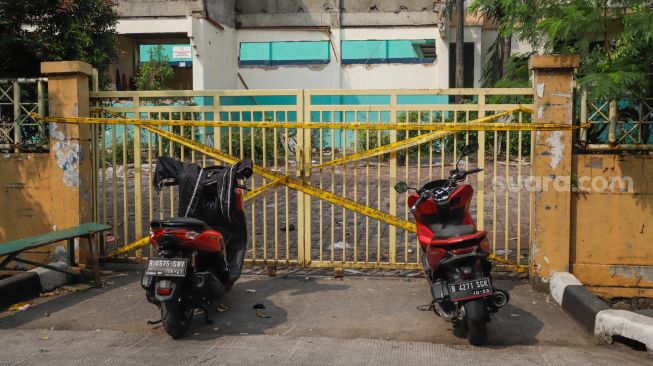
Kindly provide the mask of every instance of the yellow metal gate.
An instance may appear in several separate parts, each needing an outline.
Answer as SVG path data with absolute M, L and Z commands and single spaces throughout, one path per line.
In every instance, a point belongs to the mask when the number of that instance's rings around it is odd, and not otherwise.
M 97 220 L 113 225 L 113 231 L 105 239 L 104 252 L 111 252 L 146 236 L 150 219 L 176 216 L 177 190 L 173 187 L 157 194 L 149 183 L 158 156 L 173 156 L 206 166 L 223 163 L 209 149 L 215 149 L 235 157 L 253 159 L 263 173 L 251 178 L 247 204 L 250 240 L 247 259 L 249 263 L 271 266 L 299 265 L 317 267 L 412 269 L 419 267 L 419 252 L 415 234 L 404 229 L 413 220 L 407 209 L 406 196 L 397 194 L 392 188 L 397 181 L 407 181 L 412 187 L 448 175 L 457 158 L 458 147 L 469 142 L 479 142 L 479 155 L 463 160 L 466 167 L 480 166 L 486 169 L 470 180 L 477 193 L 471 208 L 479 229 L 488 230 L 494 254 L 518 264 L 527 264 L 532 224 L 532 193 L 524 189 L 523 178 L 530 175 L 531 145 L 530 131 L 441 131 L 436 134 L 419 129 L 420 125 L 475 122 L 488 116 L 500 115 L 503 122 L 530 122 L 530 114 L 517 107 L 531 107 L 532 89 L 446 89 L 442 90 L 316 90 L 91 92 L 91 106 L 102 109 L 95 116 L 112 118 L 118 115 L 137 120 L 172 120 L 162 126 L 152 127 L 130 124 L 118 125 L 111 123 L 96 125 L 98 134 L 96 154 L 97 182 L 95 213 Z M 362 153 L 381 146 L 415 140 L 414 144 L 377 155 Z M 297 180 L 312 189 L 295 190 L 280 180 L 286 175 Z M 136 257 L 149 256 L 149 247 L 132 251 Z M 157 127 L 175 135 L 155 133 Z M 329 191 L 335 199 L 322 199 Z M 336 195 L 348 199 L 346 207 Z M 199 143 L 197 149 L 184 141 Z M 371 128 L 369 124 L 389 126 Z M 398 128 L 399 123 L 412 127 Z M 404 224 L 396 225 L 391 217 Z

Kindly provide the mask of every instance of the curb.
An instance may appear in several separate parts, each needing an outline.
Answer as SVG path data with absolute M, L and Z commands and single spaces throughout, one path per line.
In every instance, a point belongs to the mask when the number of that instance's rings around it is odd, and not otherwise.
M 649 352 L 653 357 L 653 318 L 626 310 L 612 310 L 606 304 L 584 287 L 576 277 L 567 272 L 556 272 L 551 275 L 550 282 L 550 291 L 552 296 L 558 304 L 588 331 L 601 338 L 605 336 L 611 337 L 616 335 L 643 343 Z
M 0 308 L 4 308 L 16 303 L 37 297 L 41 292 L 48 291 L 68 283 L 66 274 L 43 268 L 34 268 L 32 270 L 0 280 Z M 66 262 L 58 262 L 50 264 L 59 267 L 67 267 Z

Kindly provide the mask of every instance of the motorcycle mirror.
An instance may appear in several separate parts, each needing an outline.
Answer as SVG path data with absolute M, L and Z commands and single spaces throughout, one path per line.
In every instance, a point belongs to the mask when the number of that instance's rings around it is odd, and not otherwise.
M 403 182 L 398 182 L 394 187 L 395 191 L 399 193 L 403 193 L 407 192 L 408 188 L 408 187 L 407 183 Z

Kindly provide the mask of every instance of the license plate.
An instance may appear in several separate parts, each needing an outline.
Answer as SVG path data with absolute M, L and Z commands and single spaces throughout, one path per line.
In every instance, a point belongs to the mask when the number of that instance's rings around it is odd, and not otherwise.
M 458 300 L 476 298 L 492 295 L 492 290 L 491 283 L 489 278 L 481 278 L 476 280 L 448 284 L 448 288 L 451 300 Z
M 183 277 L 186 275 L 187 263 L 187 259 L 149 259 L 146 268 L 145 275 L 153 276 L 174 277 Z

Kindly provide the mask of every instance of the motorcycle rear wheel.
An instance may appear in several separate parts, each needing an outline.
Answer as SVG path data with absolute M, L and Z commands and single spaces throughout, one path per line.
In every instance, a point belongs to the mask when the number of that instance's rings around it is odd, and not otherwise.
M 175 302 L 163 302 L 160 307 L 161 313 L 162 324 L 165 331 L 168 334 L 174 339 L 178 339 L 184 336 L 188 330 L 192 321 L 193 312 L 185 310 L 181 302 Z
M 467 336 L 469 343 L 475 346 L 481 346 L 487 343 L 488 338 L 486 322 L 488 310 L 486 308 L 484 299 L 477 299 L 467 302 L 463 305 L 465 310 L 465 324 L 467 328 Z

